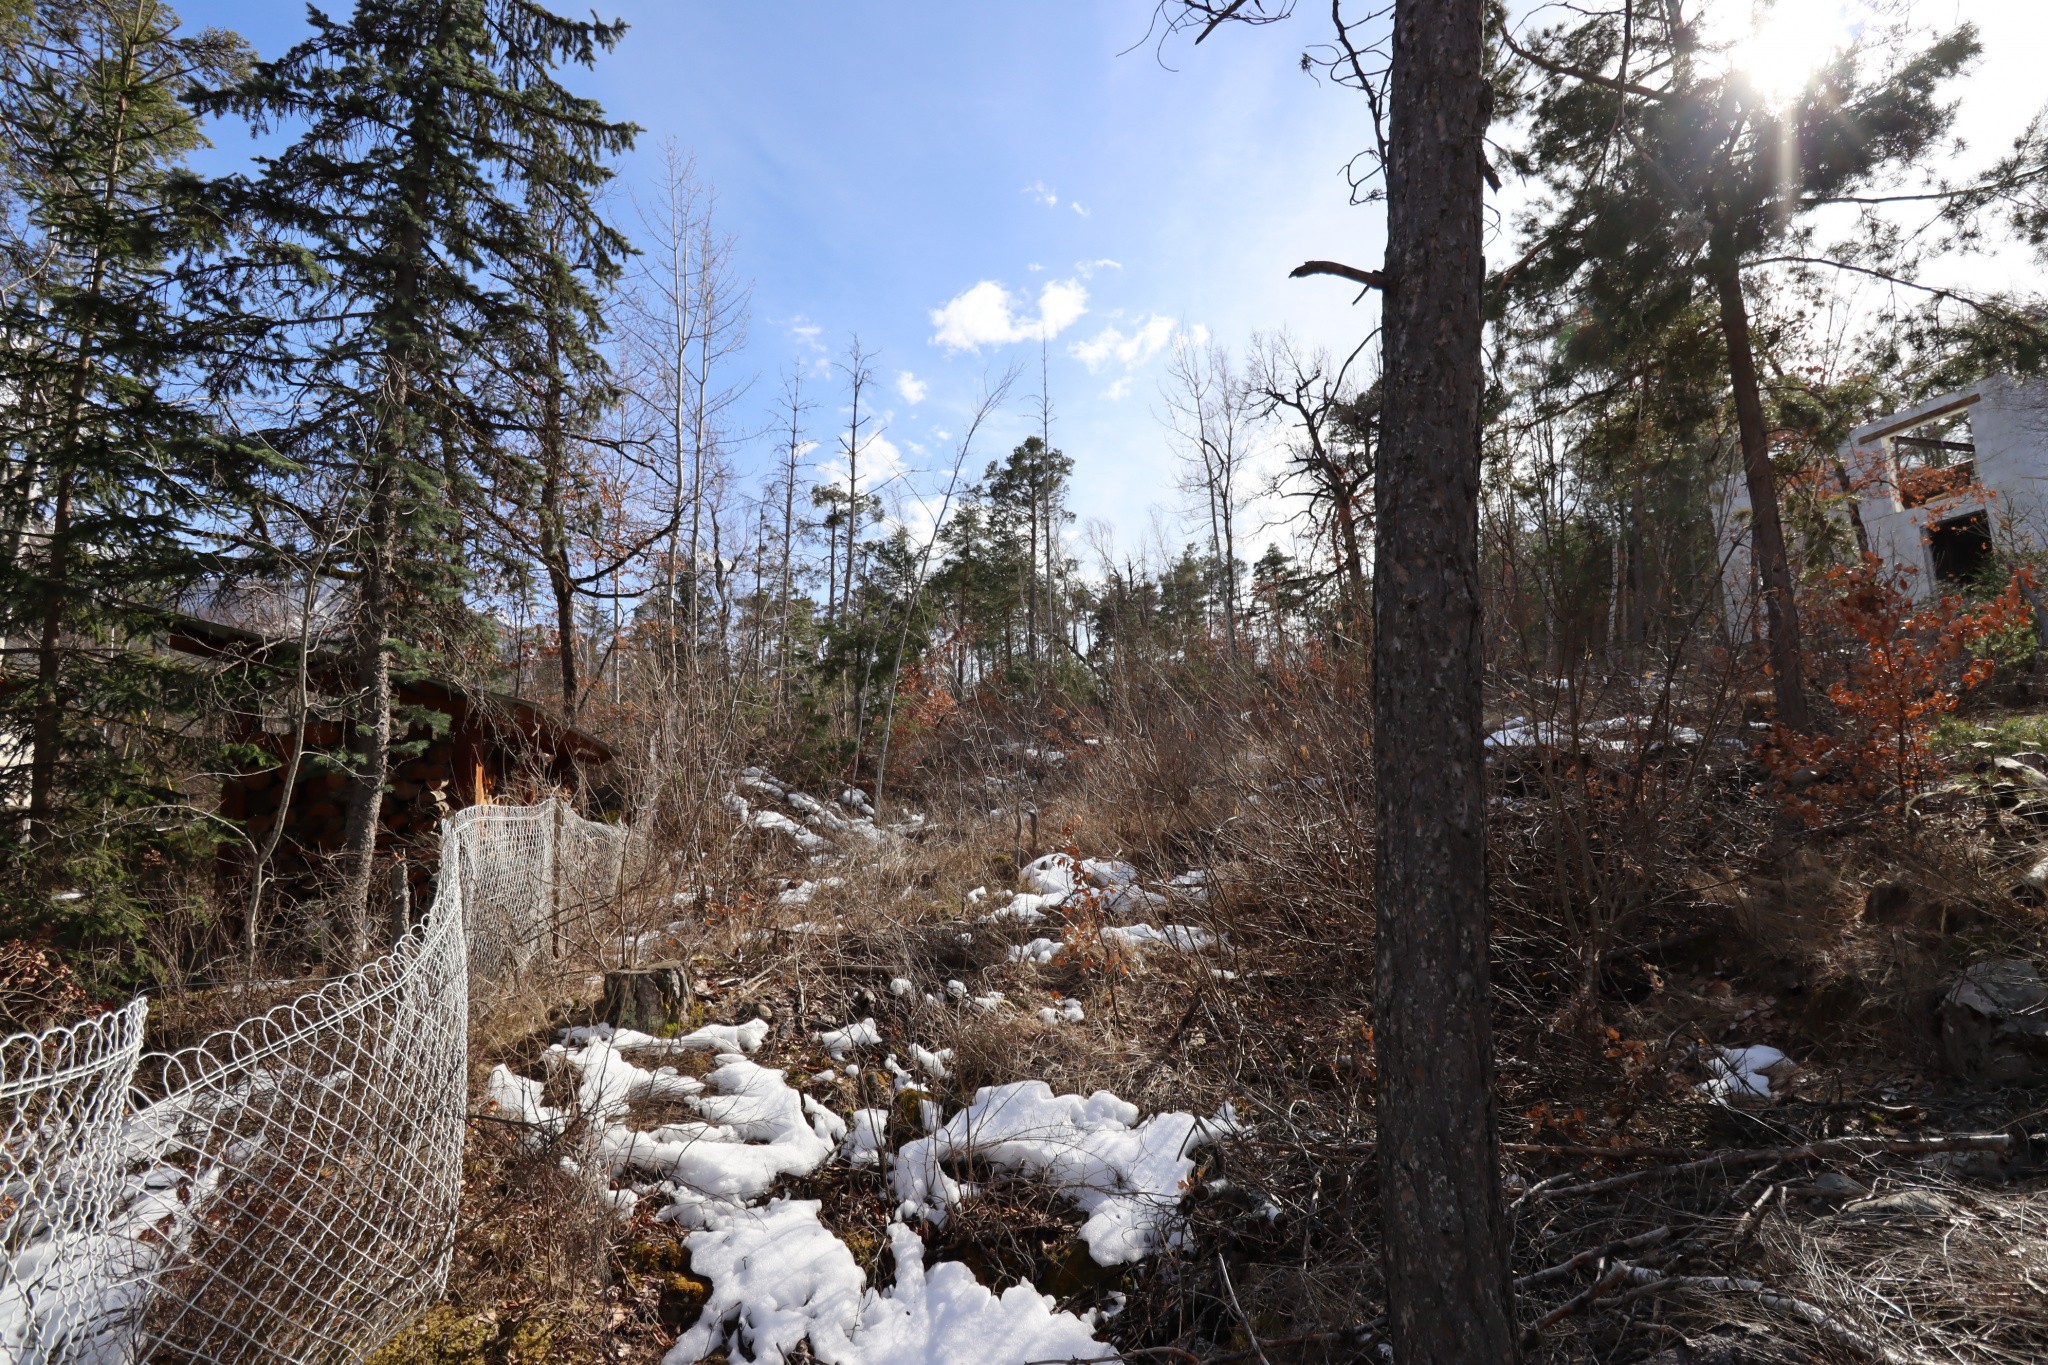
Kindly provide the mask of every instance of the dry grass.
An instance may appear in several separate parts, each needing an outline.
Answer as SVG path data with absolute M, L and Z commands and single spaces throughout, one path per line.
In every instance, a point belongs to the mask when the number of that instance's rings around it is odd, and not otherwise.
M 982 1086 L 1033 1076 L 1063 1092 L 1108 1089 L 1152 1112 L 1233 1104 L 1250 1129 L 1206 1156 L 1187 1201 L 1188 1246 L 1135 1272 L 1102 1273 L 1075 1252 L 1073 1211 L 1029 1181 L 993 1180 L 931 1239 L 933 1256 L 964 1260 L 994 1289 L 1026 1280 L 1077 1310 L 1127 1298 L 1104 1335 L 1124 1347 L 1176 1347 L 1206 1362 L 1351 1360 L 1370 1353 L 1381 1302 L 1372 1108 L 1371 789 L 1355 680 L 1313 675 L 1237 697 L 1150 697 L 1143 723 L 1109 721 L 1063 765 L 1020 765 L 1001 756 L 1018 729 L 930 746 L 909 801 L 934 817 L 922 835 L 816 865 L 779 840 L 709 822 L 690 872 L 645 878 L 600 937 L 690 962 L 703 1019 L 771 1019 L 762 1059 L 840 1113 L 893 1101 L 879 1067 L 833 1068 L 812 1035 L 871 1016 L 891 1051 L 952 1048 L 952 1076 L 920 1087 L 949 1112 Z M 1986 955 L 2048 955 L 2042 912 L 2010 894 L 2036 832 L 1960 793 L 1928 802 L 1916 834 L 1866 826 L 1789 839 L 1774 833 L 1739 774 L 1662 773 L 1656 819 L 1631 806 L 1599 768 L 1504 764 L 1495 847 L 1498 1082 L 1511 1190 L 1641 1176 L 1604 1192 L 1526 1199 L 1513 1212 L 1512 1269 L 1524 1277 L 1621 1240 L 1669 1229 L 1626 1259 L 1659 1284 L 1602 1283 L 1603 1261 L 1527 1286 L 1519 1298 L 1531 1361 L 1857 1360 L 1856 1338 L 1907 1358 L 1998 1362 L 2040 1359 L 2048 1287 L 2048 1186 L 2025 1162 L 1993 1171 L 1895 1156 L 1748 1164 L 1673 1179 L 1657 1173 L 1687 1156 L 1848 1136 L 1888 1139 L 2039 1124 L 2040 1095 L 1959 1088 L 1938 1074 L 1930 1002 L 1959 966 Z M 500 1344 L 518 1321 L 551 1322 L 564 1359 L 637 1360 L 676 1332 L 688 1298 L 662 1277 L 688 1276 L 646 1222 L 521 1249 L 587 1190 L 528 1176 L 494 1134 L 477 1137 L 478 1195 L 533 1185 L 533 1198 L 463 1264 L 454 1300 L 494 1314 Z M 1223 941 L 1210 953 L 1100 954 L 1085 911 L 1030 925 L 986 922 L 974 889 L 1013 887 L 1019 859 L 1058 848 L 1134 862 L 1149 879 L 1202 869 L 1211 893 L 1178 899 L 1164 918 L 1209 929 Z M 890 1201 L 876 1173 L 835 1164 L 783 1192 L 815 1199 L 877 1284 L 887 1284 Z M 1802 1064 L 1784 1097 L 1753 1108 L 1708 1103 L 1698 1092 L 1703 1046 L 1775 1044 Z M 1835 1175 L 1878 1189 L 1938 1187 L 1957 1212 L 1935 1223 L 1855 1223 L 1818 1182 Z M 492 1051 L 530 1068 L 550 1029 L 586 1010 L 592 991 L 567 976 Z M 1071 943 L 1052 965 L 1011 961 L 1008 948 L 1041 935 Z M 1082 1002 L 1086 1023 L 1044 1025 L 1035 1009 L 1064 997 Z M 992 1013 L 952 999 L 949 983 L 1009 1001 Z M 1715 1277 L 1766 1284 L 1765 1293 L 1703 1287 Z M 777 897 L 804 879 L 821 883 L 801 905 Z

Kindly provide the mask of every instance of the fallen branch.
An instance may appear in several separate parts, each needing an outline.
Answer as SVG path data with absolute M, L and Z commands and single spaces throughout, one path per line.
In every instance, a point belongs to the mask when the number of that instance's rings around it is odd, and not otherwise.
M 1592 1286 L 1538 1320 L 1522 1333 L 1522 1344 L 1525 1349 L 1532 1348 L 1544 1330 L 1562 1319 L 1590 1306 L 1598 1299 L 1626 1281 L 1628 1266 L 1618 1265 L 1607 1270 Z
M 1969 1134 L 1923 1139 L 1842 1138 L 1789 1147 L 1732 1151 L 1672 1166 L 1654 1167 L 1581 1184 L 1542 1188 L 1539 1196 L 1546 1199 L 1602 1193 L 1653 1178 L 1672 1177 L 1744 1166 L 1842 1157 L 1865 1158 L 1886 1155 L 1916 1155 L 1956 1151 L 2012 1151 L 2016 1140 L 2012 1134 Z
M 1660 1243 L 1670 1236 L 1671 1228 L 1665 1225 L 1631 1237 L 1615 1241 L 1604 1246 L 1583 1251 L 1566 1261 L 1520 1277 L 1513 1281 L 1513 1290 L 1518 1293 L 1567 1276 L 1583 1267 L 1628 1251 L 1636 1251 Z
M 1694 1149 L 1671 1146 L 1608 1147 L 1585 1144 L 1555 1144 L 1532 1142 L 1505 1142 L 1501 1144 L 1503 1152 L 1517 1154 L 1566 1156 L 1593 1159 L 1620 1160 L 1634 1158 L 1680 1158 L 1692 1155 Z

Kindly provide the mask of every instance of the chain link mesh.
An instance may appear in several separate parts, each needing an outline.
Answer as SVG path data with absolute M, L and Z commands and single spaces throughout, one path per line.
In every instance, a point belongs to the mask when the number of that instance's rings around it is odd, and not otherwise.
M 0 1238 L 0 1361 L 23 1363 L 67 1359 L 70 1344 L 90 1337 L 106 1276 L 108 1229 L 118 1213 L 127 1173 L 117 1140 L 128 1111 L 128 1094 L 143 1047 L 146 1001 L 137 999 L 121 1010 L 36 1035 L 16 1034 L 0 1043 L 0 1215 L 6 1219 Z
M 534 807 L 473 806 L 445 822 L 437 896 L 427 916 L 387 958 L 175 1055 L 140 1057 L 146 1001 L 66 1029 L 6 1039 L 0 1050 L 0 1118 L 5 1134 L 0 1201 L 0 1365 L 94 1365 L 146 1361 L 335 1363 L 360 1360 L 443 1291 L 462 1183 L 471 991 L 515 979 L 560 933 L 564 917 L 616 894 L 627 832 L 583 820 L 554 799 Z M 155 1101 L 130 1099 L 137 1068 L 162 1080 Z

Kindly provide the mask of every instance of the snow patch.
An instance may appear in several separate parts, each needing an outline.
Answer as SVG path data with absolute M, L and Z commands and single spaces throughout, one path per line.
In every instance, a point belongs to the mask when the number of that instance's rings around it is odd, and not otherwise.
M 1140 1122 L 1137 1108 L 1110 1093 L 1055 1096 L 1046 1082 L 1033 1080 L 985 1088 L 932 1134 L 904 1144 L 891 1165 L 891 1184 L 905 1217 L 920 1214 L 938 1223 L 963 1192 L 944 1168 L 943 1162 L 971 1155 L 997 1169 L 1045 1179 L 1089 1216 L 1079 1233 L 1097 1264 L 1108 1266 L 1133 1262 L 1163 1248 L 1179 1245 L 1184 1235 L 1177 1212 L 1184 1185 L 1195 1169 L 1191 1151 L 1238 1126 L 1228 1109 L 1207 1122 L 1186 1113 L 1159 1114 Z
M 762 1208 L 722 1215 L 690 1239 L 692 1273 L 709 1278 L 713 1292 L 698 1321 L 664 1358 L 664 1365 L 687 1365 L 723 1348 L 735 1365 L 780 1363 L 806 1341 L 814 1357 L 828 1365 L 946 1365 L 967 1360 L 986 1365 L 1020 1365 L 1028 1361 L 1103 1358 L 1113 1354 L 1083 1318 L 1064 1312 L 1026 1283 L 996 1295 L 980 1285 L 966 1265 L 948 1261 L 926 1270 L 922 1239 L 900 1223 L 888 1227 L 896 1282 L 886 1291 L 871 1290 L 847 1246 L 819 1223 L 817 1201 L 778 1200 Z
M 1063 948 L 1062 942 L 1040 936 L 1025 944 L 1012 946 L 1008 951 L 1009 959 L 1014 962 L 1028 962 L 1038 965 L 1050 965 Z
M 1772 1075 L 1783 1075 L 1790 1067 L 1790 1060 L 1778 1049 L 1763 1044 L 1737 1048 L 1717 1048 L 1704 1059 L 1710 1079 L 1696 1088 L 1715 1100 L 1744 1096 L 1768 1098 L 1772 1093 Z
M 879 1045 L 881 1037 L 872 1017 L 841 1028 L 819 1032 L 814 1036 L 834 1060 L 844 1061 L 850 1051 L 856 1048 Z
M 1199 952 L 1215 946 L 1217 937 L 1208 931 L 1194 926 L 1169 924 L 1159 928 L 1144 922 L 1125 926 L 1105 926 L 1100 933 L 1103 938 L 1134 950 L 1141 950 L 1154 946 L 1166 946 L 1184 952 Z
M 1088 885 L 1105 891 L 1134 884 L 1138 877 L 1137 869 L 1131 864 L 1113 860 L 1087 859 L 1078 863 L 1078 869 Z
M 1064 852 L 1045 855 L 1026 865 L 1019 878 L 1026 891 L 1063 898 L 1075 890 L 1078 876 L 1075 860 Z

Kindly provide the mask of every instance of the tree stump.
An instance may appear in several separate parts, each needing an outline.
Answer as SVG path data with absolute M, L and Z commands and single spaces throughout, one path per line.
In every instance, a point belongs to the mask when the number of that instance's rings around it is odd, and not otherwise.
M 685 1022 L 693 999 L 685 965 L 679 962 L 669 962 L 605 972 L 602 1017 L 617 1029 L 630 1029 L 659 1037 Z

